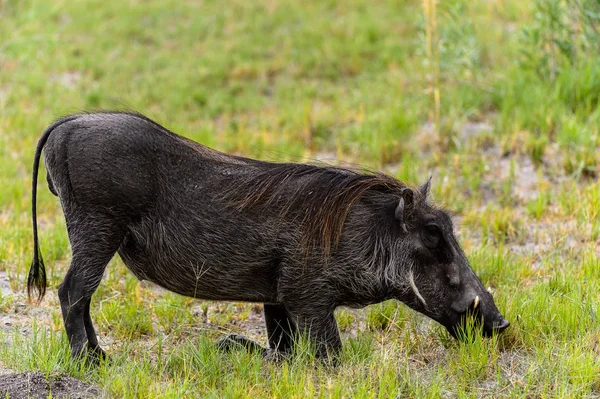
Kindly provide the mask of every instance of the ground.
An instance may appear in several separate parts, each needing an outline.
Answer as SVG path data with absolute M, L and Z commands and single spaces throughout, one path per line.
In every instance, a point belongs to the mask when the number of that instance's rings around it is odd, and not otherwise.
M 38 371 L 39 372 L 19 373 L 4 373 L 0 374 L 0 394 L 7 398 L 14 399 L 45 399 L 49 397 L 56 398 L 81 399 L 95 398 L 101 393 L 100 389 L 67 375 L 52 375 L 48 376 Z

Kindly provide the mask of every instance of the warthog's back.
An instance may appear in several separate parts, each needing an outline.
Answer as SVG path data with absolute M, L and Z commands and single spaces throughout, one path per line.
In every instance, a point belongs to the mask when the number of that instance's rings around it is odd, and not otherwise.
M 201 157 L 185 156 L 194 153 L 194 146 L 190 143 L 147 120 L 137 116 L 128 114 L 107 114 L 82 115 L 57 127 L 48 140 L 45 150 L 45 159 L 52 183 L 60 194 L 68 190 L 78 202 L 101 207 L 112 212 L 122 211 L 126 212 L 146 210 L 154 204 L 161 191 L 159 186 L 176 168 L 180 172 L 188 168 L 196 169 L 201 166 Z M 178 180 L 171 180 L 170 185 L 177 186 Z M 182 159 L 187 161 L 188 165 L 181 165 Z

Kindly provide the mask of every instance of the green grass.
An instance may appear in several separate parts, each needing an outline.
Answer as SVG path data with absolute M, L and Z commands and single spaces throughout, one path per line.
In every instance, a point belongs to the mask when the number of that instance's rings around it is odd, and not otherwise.
M 591 38 L 598 19 L 578 20 L 597 11 L 592 2 L 570 0 L 439 2 L 433 54 L 427 53 L 428 24 L 421 1 L 339 1 L 208 1 L 0 1 L 0 270 L 8 273 L 13 294 L 0 295 L 3 321 L 0 362 L 14 370 L 62 371 L 100 386 L 108 397 L 359 397 L 594 397 L 600 395 L 600 218 L 599 51 Z M 132 108 L 193 139 L 220 150 L 268 160 L 310 160 L 322 157 L 384 171 L 415 185 L 434 175 L 432 192 L 436 202 L 455 212 L 461 242 L 474 268 L 512 325 L 504 335 L 490 339 L 474 337 L 466 343 L 454 342 L 442 328 L 398 303 L 388 302 L 357 311 L 341 309 L 336 313 L 345 344 L 340 367 L 332 368 L 315 361 L 308 344 L 300 344 L 295 362 L 272 363 L 244 352 L 218 353 L 212 342 L 230 331 L 265 341 L 259 305 L 199 302 L 161 291 L 137 281 L 118 259 L 113 260 L 92 303 L 92 317 L 113 363 L 94 368 L 70 361 L 56 293 L 71 256 L 59 202 L 46 189 L 41 172 L 38 206 L 41 245 L 49 271 L 50 293 L 40 306 L 27 305 L 23 290 L 32 250 L 30 219 L 30 175 L 35 144 L 43 129 L 60 115 L 96 108 Z M 439 122 L 432 93 L 439 92 Z M 576 13 L 579 6 L 591 7 L 588 14 Z

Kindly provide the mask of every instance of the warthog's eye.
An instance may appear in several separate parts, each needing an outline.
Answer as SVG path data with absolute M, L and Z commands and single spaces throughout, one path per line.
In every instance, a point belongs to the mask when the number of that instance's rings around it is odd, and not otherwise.
M 428 248 L 433 249 L 437 247 L 440 241 L 442 236 L 442 232 L 439 226 L 434 224 L 430 224 L 425 226 L 423 231 L 422 238 L 423 244 Z

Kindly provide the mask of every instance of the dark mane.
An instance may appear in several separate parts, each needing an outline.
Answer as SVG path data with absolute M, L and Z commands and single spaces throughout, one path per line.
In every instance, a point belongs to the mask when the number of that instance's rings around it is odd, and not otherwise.
M 307 252 L 316 246 L 321 246 L 324 256 L 328 257 L 339 241 L 346 218 L 350 210 L 368 193 L 374 192 L 389 193 L 397 193 L 399 199 L 400 191 L 407 186 L 395 178 L 379 173 L 365 173 L 354 169 L 304 164 L 283 163 L 273 164 L 239 183 L 228 192 L 227 196 L 237 209 L 242 210 L 257 207 L 268 207 L 271 211 L 275 210 L 281 219 L 291 219 L 302 226 L 301 244 Z

